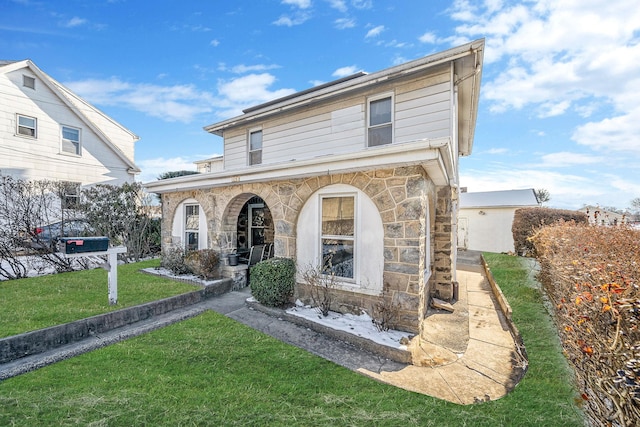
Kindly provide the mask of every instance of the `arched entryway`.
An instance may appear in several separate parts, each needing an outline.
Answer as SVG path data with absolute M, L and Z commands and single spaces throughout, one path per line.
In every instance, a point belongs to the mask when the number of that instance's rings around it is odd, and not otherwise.
M 226 247 L 241 254 L 250 250 L 251 246 L 262 245 L 269 245 L 273 243 L 275 234 L 273 217 L 268 205 L 260 196 L 252 193 L 244 193 L 235 197 L 228 205 L 224 216 L 222 233 L 227 244 Z

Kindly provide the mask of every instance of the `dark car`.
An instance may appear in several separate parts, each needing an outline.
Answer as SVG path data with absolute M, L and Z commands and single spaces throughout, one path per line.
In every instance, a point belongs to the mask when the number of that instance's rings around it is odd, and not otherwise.
M 68 219 L 70 220 L 60 221 L 34 228 L 30 234 L 32 238 L 27 242 L 29 247 L 40 250 L 47 249 L 55 250 L 59 239 L 62 237 L 79 237 L 90 236 L 95 234 L 94 230 L 86 220 L 82 219 Z

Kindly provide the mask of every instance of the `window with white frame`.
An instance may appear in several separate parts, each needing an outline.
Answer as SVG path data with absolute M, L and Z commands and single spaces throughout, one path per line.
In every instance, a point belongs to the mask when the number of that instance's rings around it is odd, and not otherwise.
M 61 147 L 62 152 L 71 154 L 80 155 L 81 153 L 80 129 L 68 126 L 63 125 L 61 128 L 61 134 L 62 138 Z
M 23 86 L 35 90 L 35 78 L 30 76 L 24 75 L 23 76 Z
M 199 205 L 185 205 L 185 250 L 197 250 L 199 247 L 199 225 L 200 221 L 199 214 Z
M 393 99 L 391 95 L 386 95 L 368 99 L 368 113 L 367 142 L 369 147 L 391 144 L 393 140 L 393 126 L 392 122 L 393 112 Z
M 321 239 L 322 269 L 324 274 L 332 274 L 338 277 L 349 279 L 354 279 L 354 267 L 355 231 L 355 195 L 350 195 L 346 196 L 322 196 L 321 201 Z
M 262 130 L 254 130 L 249 132 L 249 165 L 257 165 L 262 163 Z
M 61 195 L 60 193 L 61 198 L 62 208 L 65 209 L 79 209 L 80 201 L 80 183 L 74 182 L 65 181 L 61 183 Z
M 33 117 L 25 116 L 17 113 L 17 122 L 16 120 L 17 127 L 16 131 L 18 135 L 25 136 L 33 138 L 37 138 L 37 119 Z

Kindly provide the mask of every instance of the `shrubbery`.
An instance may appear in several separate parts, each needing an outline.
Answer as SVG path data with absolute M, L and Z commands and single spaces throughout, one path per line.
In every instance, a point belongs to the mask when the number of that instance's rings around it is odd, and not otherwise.
M 588 218 L 584 213 L 568 210 L 545 208 L 535 207 L 537 208 L 523 208 L 515 210 L 514 219 L 512 225 L 512 231 L 514 242 L 515 252 L 519 255 L 524 255 L 528 256 L 534 254 L 534 245 L 529 239 L 540 227 L 557 223 L 561 221 L 568 222 L 572 221 L 576 223 L 588 223 Z
M 290 303 L 294 292 L 296 267 L 295 269 L 295 263 L 292 259 L 284 258 L 273 258 L 260 262 L 251 268 L 250 273 L 250 286 L 253 297 L 262 304 L 274 307 L 279 307 Z
M 613 425 L 618 426 L 639 425 L 640 418 L 640 231 L 624 227 L 609 227 L 569 224 L 557 224 L 540 229 L 532 238 L 541 266 L 540 280 L 555 308 L 556 318 L 565 353 L 575 369 L 586 412 L 595 425 Z
M 212 249 L 201 249 L 203 250 L 190 251 L 186 253 L 184 262 L 193 273 L 199 277 L 207 280 L 219 278 L 219 271 L 220 253 Z

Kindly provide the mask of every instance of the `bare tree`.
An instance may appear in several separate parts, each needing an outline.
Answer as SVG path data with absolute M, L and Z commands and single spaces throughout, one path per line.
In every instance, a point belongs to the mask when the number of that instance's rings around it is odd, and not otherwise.
M 541 189 L 536 189 L 535 188 L 534 193 L 537 199 L 538 203 L 542 205 L 550 200 L 551 198 L 549 191 L 543 188 L 539 188 Z

